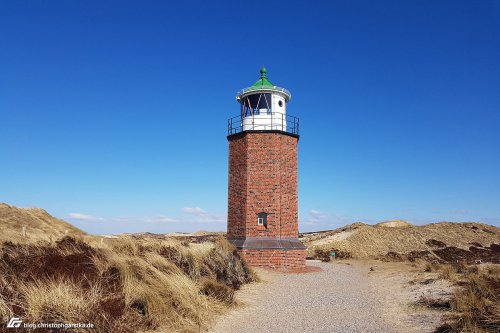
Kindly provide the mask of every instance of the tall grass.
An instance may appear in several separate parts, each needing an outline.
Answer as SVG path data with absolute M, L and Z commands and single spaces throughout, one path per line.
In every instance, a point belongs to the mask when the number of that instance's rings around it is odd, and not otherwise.
M 99 308 L 99 300 L 103 297 L 101 288 L 97 284 L 88 289 L 83 289 L 70 281 L 59 279 L 40 279 L 32 282 L 24 282 L 20 284 L 20 291 L 23 301 L 22 305 L 26 310 L 24 315 L 32 321 L 49 321 L 58 322 L 65 321 L 71 323 L 82 322 L 86 322 L 92 319 L 94 315 L 93 312 Z
M 481 333 L 500 332 L 500 265 L 487 265 L 479 268 L 476 266 L 467 266 L 463 264 L 456 265 L 447 265 L 444 269 L 441 277 L 454 281 L 459 285 L 453 295 L 451 302 L 451 308 L 452 312 L 444 324 L 437 328 L 435 332 L 448 332 L 452 333 L 465 332 Z
M 464 287 L 456 291 L 454 297 L 452 305 L 453 309 L 459 314 L 453 326 L 455 331 L 500 332 L 500 276 L 498 268 L 493 270 L 497 274 L 490 274 L 487 268 L 478 273 L 474 273 L 466 275 L 466 283 Z
M 231 245 L 225 239 L 219 239 L 215 243 L 185 244 L 174 240 L 134 239 L 119 239 L 103 242 L 92 238 L 78 239 L 66 237 L 56 242 L 21 245 L 8 242 L 3 244 L 0 259 L 0 315 L 6 318 L 15 315 L 29 322 L 92 322 L 95 326 L 94 333 L 113 332 L 121 333 L 154 330 L 177 332 L 204 331 L 210 326 L 211 318 L 233 302 L 234 290 L 254 279 L 253 274 Z

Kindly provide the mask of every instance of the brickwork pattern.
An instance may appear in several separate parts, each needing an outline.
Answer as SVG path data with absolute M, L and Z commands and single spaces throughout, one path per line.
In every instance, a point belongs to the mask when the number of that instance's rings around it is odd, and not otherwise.
M 234 140 L 229 140 L 229 157 L 228 200 L 228 219 L 227 234 L 229 238 L 244 238 L 245 236 L 247 193 L 247 141 L 244 137 L 240 137 Z
M 298 138 L 280 133 L 259 133 L 245 132 L 228 138 L 229 142 L 229 172 L 228 201 L 228 238 L 269 237 L 298 238 L 298 233 L 297 154 L 297 146 Z M 257 225 L 257 214 L 261 212 L 268 212 L 268 223 L 267 228 Z
M 261 250 L 255 249 L 244 249 L 239 251 L 240 255 L 246 260 L 249 265 L 256 267 L 261 267 L 281 270 L 285 270 L 296 268 L 301 268 L 306 266 L 306 250 L 297 250 L 275 249 L 265 249 Z

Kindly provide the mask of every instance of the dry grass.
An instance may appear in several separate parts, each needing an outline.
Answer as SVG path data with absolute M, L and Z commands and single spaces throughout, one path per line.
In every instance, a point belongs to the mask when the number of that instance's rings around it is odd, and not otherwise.
M 449 246 L 467 249 L 472 243 L 481 244 L 485 246 L 494 243 L 500 243 L 500 229 L 496 227 L 473 222 L 463 223 L 442 222 L 420 226 L 388 227 L 356 223 L 333 231 L 304 235 L 301 240 L 308 248 L 308 253 L 312 258 L 316 249 L 327 251 L 335 249 L 343 253 L 350 253 L 353 258 L 361 259 L 385 256 L 389 252 L 407 254 L 413 251 L 429 251 L 437 248 L 428 240 L 437 240 Z
M 0 318 L 8 318 L 12 317 L 12 312 L 8 305 L 7 306 L 7 302 L 3 295 L 0 295 Z
M 437 309 L 450 309 L 451 305 L 450 301 L 444 298 L 435 297 L 427 296 L 422 296 L 417 302 L 418 305 L 422 305 L 430 308 Z
M 104 242 L 90 237 L 73 238 L 65 237 L 59 241 L 24 244 L 4 242 L 0 254 L 0 315 L 6 318 L 15 315 L 31 322 L 92 322 L 96 327 L 92 332 L 132 332 L 154 330 L 177 332 L 204 331 L 210 326 L 211 318 L 233 302 L 234 290 L 253 280 L 253 274 L 231 245 L 224 238 L 212 243 L 188 244 L 172 239 L 109 239 Z
M 55 218 L 42 209 L 36 208 L 20 208 L 2 203 L 0 203 L 0 224 L 2 227 L 2 232 L 0 235 L 0 241 L 7 240 L 19 243 L 27 243 L 35 241 L 41 241 L 52 242 L 66 235 L 76 237 L 80 237 L 85 235 L 85 233 L 72 225 L 62 220 Z
M 99 306 L 99 301 L 103 296 L 99 285 L 94 285 L 88 289 L 83 289 L 70 281 L 61 279 L 53 280 L 47 280 L 41 279 L 30 282 L 24 282 L 20 284 L 19 288 L 23 301 L 20 305 L 26 309 L 25 314 L 25 318 L 33 321 L 45 321 L 58 322 L 65 321 L 70 323 L 85 322 L 93 318 L 93 311 L 98 310 Z
M 453 305 L 453 310 L 458 313 L 454 326 L 456 332 L 462 331 L 493 332 L 500 332 L 500 281 L 499 266 L 495 268 L 487 269 L 477 273 L 472 273 L 466 274 L 466 283 L 464 287 L 457 290 L 454 296 Z
M 455 280 L 456 275 L 455 275 L 457 272 L 457 268 L 451 265 L 440 265 L 442 266 L 437 266 L 441 268 L 436 270 L 440 271 L 440 273 L 439 278 L 448 280 L 452 281 Z
M 174 238 L 163 235 L 144 234 L 110 238 L 96 237 L 88 235 L 64 221 L 54 218 L 41 208 L 23 209 L 0 203 L 0 222 L 2 226 L 0 260 L 0 316 L 6 319 L 15 315 L 29 322 L 92 322 L 95 326 L 94 333 L 114 332 L 122 333 L 157 330 L 172 332 L 195 332 L 207 330 L 213 316 L 233 303 L 234 290 L 256 278 L 228 241 L 215 235 L 206 235 Z
M 430 263 L 423 260 L 418 260 L 411 264 L 422 272 L 433 273 L 439 278 L 451 281 L 456 287 L 451 297 L 436 295 L 423 295 L 416 304 L 430 308 L 448 311 L 444 318 L 444 323 L 437 328 L 434 333 L 481 333 L 500 332 L 500 264 L 476 265 L 467 265 L 463 262 L 452 264 L 442 264 Z
M 215 281 L 211 279 L 204 279 L 201 283 L 201 289 L 203 293 L 207 296 L 211 297 L 226 304 L 232 304 L 234 301 L 234 290 L 230 287 L 222 283 Z
M 454 265 L 435 265 L 430 266 L 431 272 L 439 272 L 441 278 L 447 279 L 456 283 L 457 287 L 450 302 L 437 299 L 421 299 L 420 303 L 429 307 L 447 308 L 451 308 L 451 312 L 448 316 L 444 324 L 437 328 L 435 332 L 448 332 L 452 333 L 467 332 L 479 333 L 500 332 L 500 265 L 467 266 L 462 263 Z

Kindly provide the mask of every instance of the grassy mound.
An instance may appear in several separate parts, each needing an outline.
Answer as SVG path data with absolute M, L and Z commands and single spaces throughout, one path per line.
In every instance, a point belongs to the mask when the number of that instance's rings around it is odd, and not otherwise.
M 356 223 L 336 230 L 303 234 L 301 240 L 308 248 L 308 255 L 315 258 L 315 253 L 329 252 L 334 251 L 338 253 L 349 254 L 350 257 L 362 259 L 367 258 L 379 258 L 388 255 L 394 257 L 405 257 L 426 256 L 435 258 L 456 256 L 462 250 L 461 254 L 472 252 L 470 256 L 471 260 L 478 259 L 487 259 L 492 263 L 491 255 L 495 250 L 486 247 L 500 243 L 500 229 L 494 226 L 471 222 L 463 223 L 443 222 L 419 226 L 415 226 L 401 221 L 391 221 L 376 225 L 369 225 L 361 223 Z M 448 245 L 446 250 L 440 249 Z
M 192 243 L 187 244 L 174 240 L 140 239 L 109 239 L 103 242 L 87 237 L 79 239 L 67 236 L 55 242 L 42 242 L 23 244 L 4 242 L 0 254 L 0 316 L 6 318 L 14 316 L 22 318 L 26 322 L 37 322 L 94 323 L 94 332 L 133 332 L 155 330 L 181 332 L 204 331 L 210 324 L 210 318 L 233 302 L 233 291 L 253 279 L 253 274 L 231 245 L 223 237 L 214 242 Z
M 49 241 L 60 238 L 66 235 L 80 237 L 86 235 L 86 233 L 65 221 L 53 217 L 44 210 L 39 208 L 20 208 L 3 203 L 0 203 L 0 225 L 2 229 L 0 236 L 0 240 L 7 240 L 26 243 L 40 240 Z

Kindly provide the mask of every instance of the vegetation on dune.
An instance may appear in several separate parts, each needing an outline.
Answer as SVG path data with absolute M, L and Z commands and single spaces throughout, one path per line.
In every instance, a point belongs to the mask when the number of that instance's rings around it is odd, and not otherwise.
M 426 283 L 432 283 L 436 278 L 451 281 L 455 286 L 455 290 L 451 297 L 422 296 L 416 303 L 427 307 L 446 311 L 445 322 L 435 331 L 439 333 L 456 333 L 460 332 L 481 333 L 500 332 L 500 228 L 478 223 L 453 223 L 445 222 L 419 226 L 413 226 L 403 221 L 392 221 L 372 226 L 360 222 L 330 231 L 303 234 L 302 240 L 308 247 L 308 253 L 310 257 L 324 261 L 332 260 L 331 252 L 335 252 L 335 259 L 341 259 L 353 257 L 358 259 L 373 258 L 385 261 L 408 261 L 425 272 L 436 273 L 434 279 L 428 279 Z
M 500 332 L 500 265 L 493 264 L 483 265 L 467 265 L 462 262 L 454 264 L 437 264 L 425 263 L 423 267 L 425 272 L 434 272 L 438 273 L 440 278 L 452 281 L 457 286 L 450 300 L 428 297 L 424 297 L 420 299 L 419 304 L 434 308 L 446 309 L 450 311 L 444 318 L 444 323 L 434 330 L 437 333 L 458 333 L 462 332 L 481 333 Z
M 419 226 L 414 226 L 402 221 L 392 221 L 374 225 L 369 225 L 362 223 L 355 223 L 335 230 L 301 234 L 301 240 L 308 248 L 308 257 L 322 259 L 317 256 L 334 251 L 350 257 L 359 259 L 372 258 L 385 258 L 391 260 L 409 260 L 426 257 L 430 260 L 435 259 L 442 262 L 457 261 L 454 259 L 466 256 L 471 260 L 482 259 L 491 262 L 496 262 L 496 247 L 500 247 L 500 229 L 496 227 L 473 222 L 461 223 L 443 222 Z
M 160 329 L 168 331 L 187 332 L 205 330 L 210 323 L 211 317 L 233 303 L 234 290 L 254 279 L 253 274 L 231 245 L 223 237 L 214 242 L 184 244 L 176 240 L 138 239 L 108 239 L 104 243 L 92 238 L 78 239 L 67 236 L 55 242 L 41 242 L 25 244 L 3 243 L 0 255 L 0 315 L 6 319 L 14 315 L 28 322 L 89 322 L 95 325 L 94 332 L 134 332 Z
M 0 203 L 0 222 L 2 226 L 0 258 L 0 316 L 6 320 L 14 316 L 22 318 L 26 322 L 94 323 L 96 333 L 109 332 L 125 333 L 155 331 L 184 332 L 203 331 L 208 328 L 212 317 L 234 303 L 234 292 L 246 283 L 257 279 L 238 254 L 234 247 L 219 234 L 184 235 L 177 237 L 144 233 L 111 238 L 93 237 L 39 209 L 21 209 Z M 447 311 L 446 320 L 435 332 L 463 332 L 486 333 L 500 332 L 500 230 L 495 227 L 477 223 L 439 223 L 422 226 L 413 226 L 403 221 L 390 221 L 374 226 L 356 223 L 336 230 L 303 234 L 301 239 L 308 247 L 309 256 L 326 261 L 331 260 L 333 251 L 336 259 L 357 258 L 377 258 L 386 261 L 408 261 L 425 272 L 437 273 L 426 284 L 439 278 L 455 282 L 456 289 L 451 298 L 422 297 L 416 304 Z
M 53 217 L 44 210 L 39 208 L 20 208 L 3 203 L 0 203 L 0 224 L 2 228 L 2 232 L 0 235 L 0 240 L 9 240 L 18 243 L 27 243 L 35 241 L 53 241 L 66 235 L 76 237 L 84 237 L 86 233 L 67 222 Z

